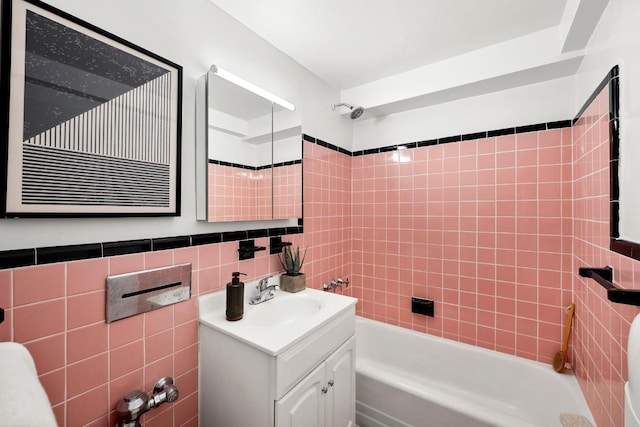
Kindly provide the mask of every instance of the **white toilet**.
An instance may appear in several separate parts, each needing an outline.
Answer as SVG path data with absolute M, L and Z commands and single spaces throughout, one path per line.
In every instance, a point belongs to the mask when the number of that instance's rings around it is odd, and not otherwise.
M 640 333 L 640 314 L 635 317 L 631 326 L 628 343 L 628 381 L 625 385 L 625 402 L 624 427 L 640 427 Z

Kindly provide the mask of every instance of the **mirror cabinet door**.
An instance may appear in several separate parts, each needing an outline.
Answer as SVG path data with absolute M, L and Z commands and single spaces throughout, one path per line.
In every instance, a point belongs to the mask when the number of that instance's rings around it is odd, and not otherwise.
M 272 175 L 273 179 L 273 219 L 283 219 L 302 218 L 302 135 L 300 120 L 295 113 L 274 104 L 273 161 Z
M 198 80 L 197 95 L 197 149 L 197 218 L 211 222 L 238 221 L 249 221 L 302 218 L 302 179 L 301 150 L 302 144 L 300 120 L 296 113 L 280 106 L 270 100 L 213 73 L 209 73 Z

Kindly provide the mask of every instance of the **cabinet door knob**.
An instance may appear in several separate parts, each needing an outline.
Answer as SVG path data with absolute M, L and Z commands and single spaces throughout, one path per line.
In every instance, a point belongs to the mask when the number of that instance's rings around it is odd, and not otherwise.
M 328 383 L 329 386 L 333 387 L 334 383 L 334 380 L 329 380 Z
M 323 394 L 326 394 L 328 392 L 328 388 L 327 387 L 323 387 L 321 390 Z

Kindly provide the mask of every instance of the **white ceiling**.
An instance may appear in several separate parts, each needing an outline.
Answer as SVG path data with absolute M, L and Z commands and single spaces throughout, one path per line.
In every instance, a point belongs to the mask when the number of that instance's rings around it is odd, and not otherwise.
M 210 0 L 240 22 L 336 88 L 342 90 L 347 89 L 523 36 L 560 25 L 568 0 L 269 0 Z

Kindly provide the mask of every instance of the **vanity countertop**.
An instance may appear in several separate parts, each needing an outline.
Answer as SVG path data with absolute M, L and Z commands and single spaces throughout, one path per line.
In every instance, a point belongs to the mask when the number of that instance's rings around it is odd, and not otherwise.
M 217 330 L 231 336 L 273 356 L 277 355 L 336 317 L 350 310 L 355 310 L 356 298 L 330 292 L 317 290 L 308 288 L 296 293 L 276 291 L 273 299 L 256 305 L 251 305 L 247 302 L 254 292 L 255 285 L 248 282 L 245 286 L 245 301 L 243 319 L 236 321 L 227 321 L 225 316 L 226 304 L 226 289 L 199 297 L 198 302 L 200 324 Z

